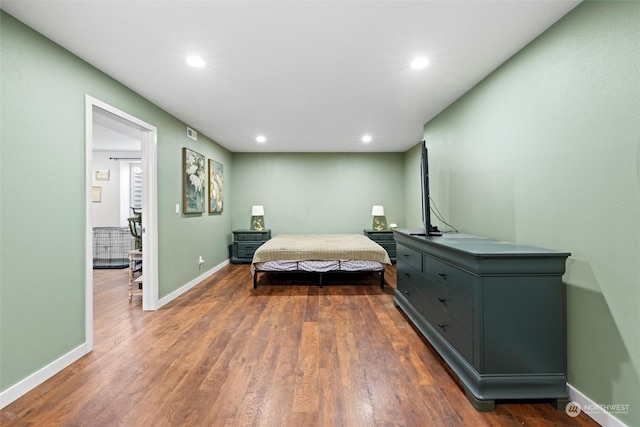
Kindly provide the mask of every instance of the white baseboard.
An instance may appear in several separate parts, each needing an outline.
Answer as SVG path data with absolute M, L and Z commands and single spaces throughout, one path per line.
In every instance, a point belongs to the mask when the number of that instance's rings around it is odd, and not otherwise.
M 192 280 L 173 292 L 164 297 L 159 300 L 158 308 L 162 307 L 176 298 L 181 295 L 185 293 L 189 290 L 226 266 L 231 262 L 227 259 L 210 270 Z
M 0 410 L 43 383 L 53 376 L 72 364 L 88 353 L 86 343 L 84 343 L 19 382 L 0 393 Z
M 629 427 L 621 421 L 613 414 L 607 410 L 607 408 L 600 405 L 569 384 L 567 384 L 569 391 L 569 397 L 571 401 L 578 404 L 582 412 L 586 413 L 591 418 L 603 427 Z M 620 405 L 623 411 L 625 403 Z M 629 406 L 630 405 L 626 405 L 627 411 Z

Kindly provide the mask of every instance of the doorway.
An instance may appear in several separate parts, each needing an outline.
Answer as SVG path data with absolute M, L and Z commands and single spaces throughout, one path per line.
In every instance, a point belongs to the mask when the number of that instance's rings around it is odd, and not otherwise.
M 120 127 L 125 133 L 129 131 L 139 136 L 140 144 L 140 158 L 142 189 L 142 245 L 144 249 L 142 255 L 142 263 L 144 267 L 144 283 L 142 291 L 142 309 L 146 311 L 158 309 L 157 222 L 157 128 L 101 101 L 87 95 L 85 104 L 86 142 L 85 152 L 86 198 L 86 247 L 85 280 L 86 288 L 85 311 L 85 328 L 87 351 L 91 351 L 93 346 L 93 207 L 95 194 L 93 180 L 96 171 L 93 165 L 93 157 L 94 145 L 99 142 L 94 140 L 94 127 L 105 126 L 110 120 L 114 127 Z

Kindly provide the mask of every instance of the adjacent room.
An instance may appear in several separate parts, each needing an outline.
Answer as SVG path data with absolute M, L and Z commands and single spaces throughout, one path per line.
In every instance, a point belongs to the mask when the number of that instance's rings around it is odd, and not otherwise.
M 486 426 L 640 426 L 640 3 L 629 1 L 529 0 L 483 1 L 147 1 L 143 2 L 3 0 L 0 6 L 0 425 L 35 425 Z

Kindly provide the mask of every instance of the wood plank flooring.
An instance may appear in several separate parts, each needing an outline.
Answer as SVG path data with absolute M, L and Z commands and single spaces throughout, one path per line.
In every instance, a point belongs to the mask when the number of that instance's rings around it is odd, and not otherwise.
M 261 276 L 258 289 L 254 290 L 248 265 L 229 265 L 157 312 L 142 312 L 139 298 L 127 302 L 127 270 L 96 270 L 94 274 L 94 351 L 1 411 L 0 426 L 419 426 L 598 426 L 584 413 L 574 419 L 545 402 L 497 403 L 495 412 L 480 413 L 473 409 L 453 376 L 433 349 L 422 339 L 392 302 L 395 285 L 395 266 L 388 268 L 386 289 L 380 289 L 378 275 L 325 276 L 323 289 L 316 286 L 318 277 L 293 275 Z

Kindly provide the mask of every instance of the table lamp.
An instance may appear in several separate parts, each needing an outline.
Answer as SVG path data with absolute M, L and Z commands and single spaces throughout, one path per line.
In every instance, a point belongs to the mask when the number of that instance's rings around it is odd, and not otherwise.
M 251 218 L 251 230 L 264 230 L 264 207 L 261 205 L 253 205 L 251 213 L 252 217 Z
M 374 205 L 372 209 L 373 223 L 373 228 L 375 231 L 379 231 L 387 229 L 386 220 L 384 212 L 384 207 L 381 205 Z

